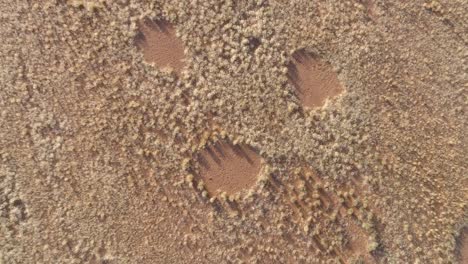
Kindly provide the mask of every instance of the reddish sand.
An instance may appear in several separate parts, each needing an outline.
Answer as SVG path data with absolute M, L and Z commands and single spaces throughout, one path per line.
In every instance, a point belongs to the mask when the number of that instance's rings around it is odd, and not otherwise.
M 211 195 L 215 195 L 224 192 L 231 194 L 250 188 L 256 181 L 261 168 L 261 157 L 250 147 L 243 145 L 234 145 L 224 142 L 219 142 L 203 150 L 198 158 L 200 166 L 200 178 L 205 182 L 205 186 L 207 190 Z
M 349 241 L 343 255 L 348 259 L 360 259 L 364 263 L 376 263 L 376 261 L 369 252 L 368 247 L 369 245 L 368 236 L 365 231 L 354 223 L 350 222 L 346 228 L 349 235 Z
M 461 235 L 459 253 L 460 263 L 468 263 L 468 228 L 464 228 Z
M 317 58 L 301 50 L 294 53 L 291 63 L 289 66 L 289 71 L 288 76 L 291 82 L 296 88 L 300 100 L 305 107 L 309 107 L 311 108 L 323 106 L 327 98 L 333 97 L 341 93 L 344 89 L 339 81 L 336 73 L 329 64 L 321 61 Z
M 138 47 L 142 50 L 145 60 L 149 63 L 154 63 L 155 66 L 159 68 L 172 68 L 175 72 L 180 73 L 184 65 L 184 49 L 182 41 L 176 37 L 176 30 L 172 25 L 164 21 L 148 21 L 139 23 L 140 33 L 136 40 Z

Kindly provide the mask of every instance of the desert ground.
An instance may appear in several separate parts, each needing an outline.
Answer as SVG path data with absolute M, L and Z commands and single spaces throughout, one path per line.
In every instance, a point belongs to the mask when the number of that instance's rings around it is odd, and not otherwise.
M 338 263 L 342 264 L 399 263 L 468 263 L 468 0 L 93 0 L 0 0 L 0 245 L 0 263 L 267 263 Z

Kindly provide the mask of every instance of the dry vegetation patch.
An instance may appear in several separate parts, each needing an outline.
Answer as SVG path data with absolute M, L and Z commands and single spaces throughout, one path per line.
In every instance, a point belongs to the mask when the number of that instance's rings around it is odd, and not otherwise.
M 0 74 L 0 167 L 0 263 L 467 263 L 467 239 L 459 227 L 467 225 L 466 171 L 466 66 L 466 1 L 402 1 L 366 0 L 344 1 L 231 0 L 175 1 L 82 0 L 70 1 L 0 1 L 3 25 L 0 29 L 2 70 Z M 308 113 L 300 113 L 301 103 Z

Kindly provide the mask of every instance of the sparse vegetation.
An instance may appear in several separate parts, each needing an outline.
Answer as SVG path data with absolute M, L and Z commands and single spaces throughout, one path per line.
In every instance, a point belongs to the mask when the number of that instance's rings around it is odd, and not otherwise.
M 185 1 L 75 0 L 13 1 L 0 0 L 2 23 L 0 30 L 0 228 L 0 263 L 353 263 L 463 263 L 458 256 L 460 231 L 467 223 L 466 64 L 466 1 L 410 1 L 202 0 Z M 239 192 L 213 192 L 207 180 L 199 176 L 200 165 L 194 156 L 224 141 L 238 147 L 251 146 L 259 160 L 254 180 Z M 309 109 L 291 81 L 289 65 L 299 51 L 327 63 L 345 92 Z M 144 36 L 141 25 L 143 21 L 169 23 L 170 39 L 177 40 L 179 59 L 167 65 L 150 62 L 138 40 Z

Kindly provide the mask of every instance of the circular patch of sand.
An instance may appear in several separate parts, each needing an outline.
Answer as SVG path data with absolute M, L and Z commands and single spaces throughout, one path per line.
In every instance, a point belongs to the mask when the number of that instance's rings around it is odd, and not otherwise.
M 176 36 L 176 31 L 173 25 L 165 21 L 146 21 L 140 23 L 140 34 L 138 34 L 136 41 L 137 46 L 141 49 L 145 60 L 149 63 L 153 63 L 157 67 L 162 69 L 172 68 L 175 72 L 180 73 L 184 65 L 184 49 L 182 41 Z
M 296 89 L 299 98 L 303 105 L 303 106 L 312 108 L 323 106 L 326 100 L 340 94 L 344 90 L 342 85 L 338 79 L 337 74 L 330 65 L 309 53 L 302 50 L 294 52 L 289 68 L 288 76 L 290 81 Z
M 218 142 L 208 146 L 198 155 L 197 159 L 200 165 L 199 177 L 204 181 L 206 189 L 210 194 L 215 195 L 224 192 L 231 194 L 250 188 L 256 181 L 261 168 L 261 158 L 252 147 L 244 145 L 236 145 L 226 142 Z

